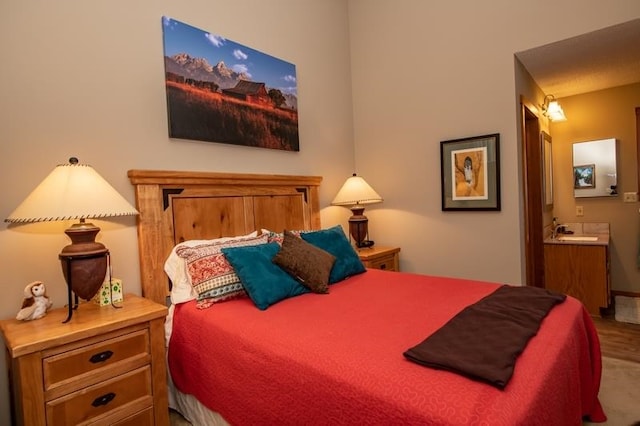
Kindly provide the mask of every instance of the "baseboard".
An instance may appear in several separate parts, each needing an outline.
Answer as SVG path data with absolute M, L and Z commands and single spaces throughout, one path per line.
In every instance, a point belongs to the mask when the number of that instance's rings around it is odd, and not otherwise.
M 618 295 L 614 297 L 615 303 L 615 317 L 616 321 L 629 323 L 640 324 L 640 297 L 633 297 Z
M 612 290 L 611 293 L 613 297 L 617 296 L 636 297 L 640 298 L 640 293 L 635 292 L 631 292 L 623 291 Z

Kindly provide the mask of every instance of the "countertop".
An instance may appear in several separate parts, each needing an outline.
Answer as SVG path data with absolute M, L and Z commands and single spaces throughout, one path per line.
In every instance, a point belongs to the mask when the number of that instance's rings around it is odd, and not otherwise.
M 544 244 L 559 244 L 564 245 L 568 244 L 579 245 L 609 245 L 610 234 L 606 233 L 601 234 L 560 234 L 554 239 L 549 237 L 544 240 Z M 566 240 L 562 240 L 563 237 L 597 237 L 597 241 L 586 241 Z

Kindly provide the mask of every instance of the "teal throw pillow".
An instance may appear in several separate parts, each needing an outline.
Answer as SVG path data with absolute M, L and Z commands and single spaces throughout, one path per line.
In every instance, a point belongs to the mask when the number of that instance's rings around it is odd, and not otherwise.
M 345 279 L 350 276 L 365 272 L 366 269 L 355 250 L 349 241 L 340 225 L 323 230 L 305 233 L 301 234 L 301 238 L 311 244 L 324 250 L 334 256 L 336 259 L 329 277 L 329 283 L 332 284 Z
M 228 261 L 234 269 L 248 295 L 259 309 L 264 310 L 281 300 L 308 292 L 309 290 L 292 277 L 288 273 L 272 262 L 272 259 L 280 249 L 280 245 L 274 242 L 260 245 L 243 247 L 222 248 L 222 251 Z

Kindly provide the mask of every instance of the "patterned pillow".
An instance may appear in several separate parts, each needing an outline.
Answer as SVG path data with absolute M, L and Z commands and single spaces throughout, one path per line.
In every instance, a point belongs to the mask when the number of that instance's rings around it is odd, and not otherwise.
M 268 242 L 276 242 L 281 246 L 284 238 L 284 233 L 279 233 L 266 229 L 261 229 L 261 235 L 267 235 L 268 238 Z M 294 230 L 290 231 L 287 231 L 298 237 L 303 233 L 310 232 L 306 230 Z
M 190 247 L 186 246 L 177 248 L 176 253 L 179 257 L 184 258 L 186 263 L 186 269 L 191 285 L 198 295 L 197 307 L 201 309 L 207 308 L 216 303 L 232 298 L 246 296 L 240 280 L 222 252 L 222 248 L 251 246 L 267 243 L 267 235 L 262 235 L 258 237 L 237 239 Z
M 329 278 L 329 283 L 332 284 L 342 280 L 350 276 L 365 272 L 366 269 L 354 248 L 353 248 L 340 225 L 337 225 L 331 228 L 318 231 L 305 233 L 301 235 L 302 239 L 332 254 L 336 259 Z
M 273 258 L 273 262 L 282 268 L 307 287 L 314 293 L 329 293 L 328 283 L 331 270 L 335 261 L 335 257 L 327 252 L 306 242 L 292 233 L 285 230 L 281 248 Z
M 264 310 L 281 300 L 310 292 L 307 288 L 297 281 L 282 269 L 272 262 L 272 259 L 281 248 L 276 242 L 244 247 L 222 248 L 223 252 L 238 274 L 246 291 L 258 309 Z
M 204 240 L 188 240 L 178 244 L 173 248 L 164 265 L 165 272 L 171 281 L 171 293 L 170 295 L 172 304 L 178 304 L 197 299 L 198 295 L 190 284 L 189 276 L 186 271 L 186 264 L 185 259 L 179 257 L 175 252 L 179 249 L 187 246 L 192 247 L 201 245 L 225 242 L 232 240 L 247 239 L 253 238 L 257 236 L 257 232 L 255 231 L 246 235 L 230 237 L 222 237 L 214 239 Z

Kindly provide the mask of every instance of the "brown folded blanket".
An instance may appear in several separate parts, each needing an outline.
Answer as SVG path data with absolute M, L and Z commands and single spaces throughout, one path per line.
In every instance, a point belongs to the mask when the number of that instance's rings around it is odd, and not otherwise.
M 422 342 L 404 352 L 404 356 L 412 361 L 425 366 L 452 371 L 474 379 L 484 381 L 500 389 L 506 386 L 512 375 L 517 357 L 522 353 L 531 337 L 536 335 L 542 320 L 555 305 L 563 302 L 567 296 L 534 287 L 519 287 L 504 285 L 477 302 L 465 308 L 442 327 Z

